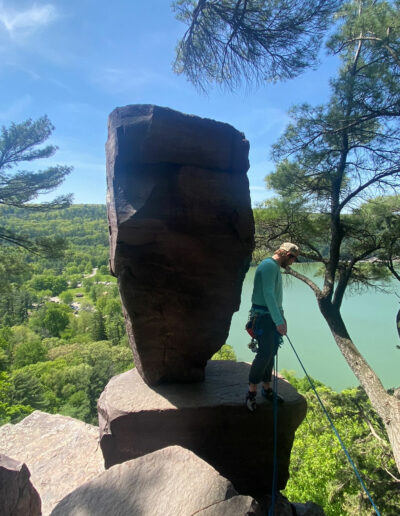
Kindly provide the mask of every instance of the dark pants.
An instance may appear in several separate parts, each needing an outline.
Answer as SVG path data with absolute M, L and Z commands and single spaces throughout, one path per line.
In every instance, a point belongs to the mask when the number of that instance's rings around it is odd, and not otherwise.
M 255 358 L 252 364 L 249 375 L 249 383 L 256 384 L 263 382 L 271 382 L 274 359 L 281 341 L 280 335 L 277 330 L 274 322 L 269 314 L 257 315 L 257 318 L 255 324 L 255 332 L 258 343 L 258 350 Z

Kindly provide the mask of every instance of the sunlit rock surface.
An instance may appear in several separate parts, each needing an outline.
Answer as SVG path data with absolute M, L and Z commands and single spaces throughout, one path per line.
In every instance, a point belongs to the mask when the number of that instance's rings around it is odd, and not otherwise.
M 91 479 L 104 470 L 104 462 L 98 442 L 98 428 L 69 417 L 49 414 L 39 411 L 35 411 L 16 425 L 8 424 L 0 427 L 0 452 L 26 463 L 31 474 L 32 483 L 39 493 L 42 501 L 43 516 L 48 516 L 52 508 L 64 497 L 83 483 Z
M 70 494 L 56 506 L 51 516 L 86 516 L 90 515 L 103 516 L 166 516 L 189 515 L 220 516 L 233 515 L 238 516 L 255 515 L 262 516 L 257 503 L 249 497 L 238 496 L 229 481 L 222 477 L 210 466 L 191 452 L 180 447 L 176 446 L 163 449 L 120 465 L 116 465 Z
M 135 369 L 115 377 L 109 382 L 98 403 L 99 422 L 102 448 L 106 468 L 149 453 L 167 446 L 176 445 L 189 449 L 204 460 L 231 482 L 240 494 L 258 497 L 271 492 L 273 465 L 273 404 L 259 396 L 257 412 L 251 413 L 245 405 L 245 396 L 247 389 L 249 364 L 230 361 L 210 361 L 206 369 L 205 382 L 189 384 L 164 384 L 151 388 L 143 380 Z M 277 459 L 278 463 L 278 489 L 283 489 L 287 483 L 290 454 L 295 432 L 306 414 L 306 401 L 287 381 L 279 379 L 279 392 L 286 400 L 284 404 L 279 406 Z
M 184 114 L 165 108 L 149 105 L 134 105 L 115 109 L 109 117 L 109 134 L 107 144 L 107 203 L 110 233 L 110 265 L 112 273 L 117 276 L 125 313 L 129 338 L 138 372 L 148 384 L 203 380 L 206 362 L 226 342 L 233 313 L 239 308 L 242 283 L 250 261 L 253 244 L 254 225 L 247 178 L 249 145 L 243 134 L 227 124 Z

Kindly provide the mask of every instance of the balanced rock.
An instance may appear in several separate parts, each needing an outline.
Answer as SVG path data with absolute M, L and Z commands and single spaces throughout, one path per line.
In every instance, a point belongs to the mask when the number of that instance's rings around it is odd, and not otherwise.
M 17 458 L 27 464 L 32 475 L 32 482 L 39 492 L 42 500 L 42 510 L 44 516 L 48 515 L 53 507 L 66 495 L 83 483 L 91 479 L 104 470 L 104 462 L 98 443 L 99 428 L 95 427 L 69 417 L 44 413 L 39 411 L 35 411 L 16 425 L 8 424 L 0 427 L 0 452 Z
M 171 445 L 179 445 L 190 450 L 204 460 L 231 482 L 239 493 L 256 497 L 271 492 L 273 467 L 273 403 L 259 398 L 257 412 L 251 413 L 244 404 L 248 380 L 249 364 L 230 361 L 209 361 L 204 382 L 187 384 L 164 384 L 151 388 L 143 380 L 135 369 L 114 377 L 107 385 L 98 402 L 99 422 L 102 448 L 106 468 Z M 285 397 L 285 403 L 279 407 L 277 460 L 278 470 L 278 489 L 283 489 L 288 479 L 289 459 L 295 432 L 307 412 L 305 399 L 283 379 L 278 380 L 279 393 Z
M 134 105 L 115 109 L 109 117 L 107 150 L 107 203 L 110 237 L 110 270 L 118 279 L 129 338 L 138 372 L 147 383 L 202 381 L 207 360 L 226 342 L 233 313 L 239 308 L 242 283 L 250 262 L 254 241 L 254 225 L 247 178 L 249 145 L 243 134 L 227 124 L 184 114 L 169 109 L 151 105 Z
M 89 515 L 104 516 L 116 515 L 123 516 L 171 516 L 200 514 L 206 516 L 220 516 L 229 514 L 240 516 L 261 514 L 258 510 L 258 504 L 249 497 L 238 496 L 231 484 L 211 467 L 188 450 L 175 446 L 163 449 L 142 457 L 114 466 L 91 481 L 83 485 L 63 499 L 54 509 L 50 516 L 85 516 Z
M 0 454 L 0 512 L 1 516 L 41 516 L 41 502 L 39 494 L 33 486 L 30 480 L 30 473 L 26 465 L 5 455 Z

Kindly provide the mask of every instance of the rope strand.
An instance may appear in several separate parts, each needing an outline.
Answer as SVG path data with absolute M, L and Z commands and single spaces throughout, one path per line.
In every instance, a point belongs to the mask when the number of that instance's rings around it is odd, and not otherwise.
M 290 336 L 286 335 L 287 339 L 289 342 L 313 390 L 328 420 L 345 454 L 357 477 L 364 491 L 368 497 L 371 504 L 376 512 L 377 516 L 381 516 L 379 511 L 376 506 L 360 474 L 355 465 L 334 424 L 321 399 L 317 391 L 313 382 L 307 372 L 289 337 Z
M 277 451 L 278 429 L 278 424 L 277 426 L 278 418 L 278 378 L 277 374 L 278 368 L 278 351 L 275 356 L 275 373 L 273 381 L 273 470 L 271 500 L 271 504 L 269 509 L 268 516 L 273 516 L 274 514 L 276 500 L 277 486 L 277 475 L 278 471 L 277 464 Z

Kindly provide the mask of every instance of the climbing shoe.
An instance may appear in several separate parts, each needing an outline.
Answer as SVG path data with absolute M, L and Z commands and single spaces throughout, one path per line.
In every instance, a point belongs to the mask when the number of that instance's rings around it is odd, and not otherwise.
M 246 396 L 246 405 L 249 410 L 253 412 L 254 411 L 256 410 L 256 393 L 254 392 L 248 392 Z
M 261 393 L 263 397 L 270 401 L 273 401 L 274 397 L 274 393 L 273 389 L 269 388 L 270 389 L 265 389 L 263 386 L 262 389 Z M 278 394 L 276 394 L 278 402 L 279 403 L 284 403 L 284 398 Z

